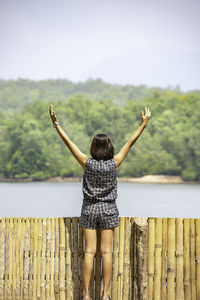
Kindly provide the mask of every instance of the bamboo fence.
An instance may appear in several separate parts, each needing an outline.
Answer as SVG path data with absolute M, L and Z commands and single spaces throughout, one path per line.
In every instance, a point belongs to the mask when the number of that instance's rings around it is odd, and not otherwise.
M 114 229 L 113 242 L 113 270 L 110 285 L 110 294 L 113 300 L 135 300 L 139 299 L 150 300 L 200 300 L 200 219 L 186 218 L 157 218 L 119 217 L 120 226 Z M 53 218 L 32 218 L 26 217 L 9 218 L 1 217 L 0 222 L 0 300 L 80 300 L 83 292 L 83 282 L 82 269 L 85 247 L 83 230 L 79 225 L 79 217 Z M 90 292 L 93 300 L 99 300 L 103 290 L 102 267 L 102 260 L 100 252 L 100 232 L 97 230 L 97 250 L 94 259 L 94 265 L 90 282 Z

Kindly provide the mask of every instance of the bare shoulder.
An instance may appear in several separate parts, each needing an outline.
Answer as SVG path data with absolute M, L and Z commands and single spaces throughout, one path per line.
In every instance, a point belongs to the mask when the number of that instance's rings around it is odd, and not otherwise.
M 116 170 L 118 171 L 119 167 L 118 161 L 116 156 L 116 154 L 113 158 L 115 162 L 116 166 Z
M 85 155 L 82 161 L 81 165 L 83 169 L 84 172 L 85 168 L 86 162 L 89 157 L 88 155 Z

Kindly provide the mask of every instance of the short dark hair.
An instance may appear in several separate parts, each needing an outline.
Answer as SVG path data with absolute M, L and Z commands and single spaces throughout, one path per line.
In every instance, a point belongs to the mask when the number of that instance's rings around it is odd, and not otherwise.
M 90 153 L 92 157 L 93 158 L 99 160 L 105 160 L 112 159 L 114 155 L 114 147 L 109 136 L 105 134 L 98 134 L 94 136 L 90 147 Z

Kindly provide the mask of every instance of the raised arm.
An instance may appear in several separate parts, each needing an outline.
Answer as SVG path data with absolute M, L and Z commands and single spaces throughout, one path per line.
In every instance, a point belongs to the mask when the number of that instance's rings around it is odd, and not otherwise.
M 129 140 L 122 148 L 119 152 L 118 154 L 117 154 L 113 157 L 116 163 L 116 165 L 117 169 L 122 162 L 126 156 L 132 146 L 136 141 L 139 137 L 146 126 L 149 118 L 150 118 L 151 114 L 150 109 L 145 107 L 145 117 L 143 111 L 141 111 L 142 124 L 140 126 L 136 132 L 131 136 Z
M 58 121 L 57 120 L 55 113 L 53 110 L 53 106 L 51 103 L 50 106 L 49 110 L 50 116 L 52 120 L 53 124 L 55 127 L 60 136 L 71 152 L 80 164 L 84 171 L 86 161 L 88 157 L 89 156 L 80 151 L 78 147 L 73 143 L 64 131 L 59 124 L 57 125 Z M 55 123 L 56 121 L 57 123 Z

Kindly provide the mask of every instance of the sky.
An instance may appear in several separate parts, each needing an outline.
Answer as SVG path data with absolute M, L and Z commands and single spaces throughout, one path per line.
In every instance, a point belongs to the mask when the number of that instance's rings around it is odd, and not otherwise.
M 199 60 L 200 56 L 200 0 L 97 0 L 0 0 L 0 79 L 9 79 L 26 78 L 34 80 L 65 78 L 75 82 L 83 81 L 88 79 L 101 77 L 102 80 L 113 83 L 130 84 L 143 84 L 152 85 L 157 83 L 161 86 L 168 84 L 180 84 L 183 90 L 200 88 L 200 80 L 196 80 L 199 74 L 200 64 Z M 172 69 L 173 77 L 168 69 L 166 74 L 166 54 L 174 67 L 178 56 L 180 65 L 184 65 L 178 73 L 176 68 Z M 159 63 L 159 76 L 156 68 L 151 73 L 147 72 L 154 60 L 157 64 L 157 57 L 162 51 L 166 52 L 165 56 L 161 55 L 162 59 Z M 151 46 L 157 49 L 148 57 Z M 143 59 L 142 53 L 148 59 Z M 155 76 L 160 77 L 158 81 Z

